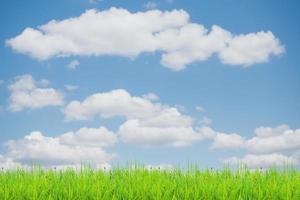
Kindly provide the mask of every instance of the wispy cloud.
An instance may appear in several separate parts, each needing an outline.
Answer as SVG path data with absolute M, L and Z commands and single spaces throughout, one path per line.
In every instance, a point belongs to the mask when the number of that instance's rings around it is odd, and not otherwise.
M 196 106 L 195 109 L 199 112 L 204 112 L 206 110 L 201 106 Z
M 78 86 L 74 85 L 72 85 L 66 84 L 68 85 L 64 85 L 66 89 L 66 90 L 70 91 L 74 91 L 78 89 Z
M 77 66 L 81 65 L 79 64 L 81 63 L 77 60 L 73 60 L 66 66 L 70 69 L 73 70 L 77 68 Z
M 159 96 L 157 94 L 153 93 L 150 93 L 146 94 L 142 96 L 143 98 L 151 101 L 155 101 L 159 100 Z

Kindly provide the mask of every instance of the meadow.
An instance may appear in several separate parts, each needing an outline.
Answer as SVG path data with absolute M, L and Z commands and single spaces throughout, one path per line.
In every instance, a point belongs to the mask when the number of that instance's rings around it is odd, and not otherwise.
M 44 170 L 40 168 L 35 168 L 31 170 L 18 169 L 0 172 L 0 200 L 17 199 L 21 200 L 32 199 L 40 200 L 47 199 L 105 199 L 109 200 L 118 199 L 134 199 L 139 200 L 164 199 L 179 200 L 202 199 L 221 199 L 225 200 L 230 199 L 234 200 L 241 199 L 253 199 L 257 200 L 262 199 L 291 199 L 300 200 L 300 172 L 293 168 L 260 170 L 255 171 L 244 168 L 237 170 L 231 170 L 227 168 L 220 170 L 200 170 L 196 168 L 185 170 L 176 169 L 172 170 L 149 170 L 139 167 L 136 168 L 117 168 L 109 171 L 99 170 L 93 170 L 89 168 L 82 168 L 80 171 L 71 169 L 65 170 Z

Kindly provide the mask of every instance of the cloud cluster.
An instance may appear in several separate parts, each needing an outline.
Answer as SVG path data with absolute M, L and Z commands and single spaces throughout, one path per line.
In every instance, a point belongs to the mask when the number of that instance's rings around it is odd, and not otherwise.
M 159 102 L 159 97 L 154 93 L 138 96 L 134 96 L 124 89 L 116 89 L 111 91 L 93 94 L 80 101 L 71 101 L 62 110 L 67 121 L 89 120 L 96 117 L 105 118 L 120 118 L 124 119 L 115 134 L 104 127 L 96 128 L 88 128 L 84 127 L 74 132 L 68 132 L 55 137 L 49 137 L 38 131 L 32 132 L 21 139 L 8 141 L 5 145 L 8 153 L 0 156 L 0 167 L 9 168 L 23 165 L 27 166 L 33 163 L 39 163 L 49 166 L 55 165 L 63 168 L 67 166 L 79 166 L 81 162 L 91 162 L 100 167 L 114 158 L 113 154 L 108 153 L 102 149 L 113 145 L 118 141 L 130 144 L 136 144 L 148 147 L 166 146 L 173 147 L 181 147 L 190 145 L 203 139 L 213 140 L 209 149 L 236 149 L 243 150 L 247 153 L 241 158 L 234 156 L 223 161 L 230 164 L 246 163 L 250 168 L 267 167 L 271 165 L 296 164 L 300 163 L 300 129 L 293 130 L 287 125 L 281 125 L 277 127 L 259 127 L 254 130 L 254 137 L 246 138 L 236 133 L 225 133 L 216 131 L 210 127 L 208 122 L 201 122 L 201 127 L 194 126 L 194 120 L 191 116 L 184 114 L 175 106 L 166 105 Z M 11 93 L 9 100 L 9 109 L 13 111 L 20 111 L 27 107 L 33 109 L 48 106 L 56 106 L 64 104 L 62 94 L 53 88 L 48 88 L 50 81 L 43 79 L 37 82 L 29 75 L 16 76 L 13 83 L 8 86 Z M 203 111 L 203 107 L 197 107 L 198 111 Z
M 81 102 L 77 101 L 73 101 L 66 105 L 63 111 L 67 120 L 88 120 L 98 116 L 105 118 L 121 117 L 125 120 L 120 126 L 116 134 L 103 127 L 97 128 L 88 128 L 84 127 L 74 132 L 68 132 L 55 137 L 46 136 L 42 133 L 38 131 L 31 132 L 23 138 L 16 140 L 11 140 L 5 143 L 7 151 L 0 162 L 8 168 L 15 166 L 30 166 L 31 164 L 38 163 L 48 167 L 55 166 L 62 169 L 67 167 L 78 168 L 81 162 L 87 162 L 92 163 L 101 168 L 103 164 L 108 163 L 114 158 L 114 154 L 110 154 L 102 149 L 114 145 L 118 140 L 124 143 L 131 143 L 149 147 L 158 146 L 181 147 L 189 145 L 206 137 L 210 134 L 205 128 L 199 129 L 193 127 L 193 118 L 183 114 L 175 107 L 158 103 L 158 96 L 153 93 L 140 96 L 132 96 L 128 91 L 120 89 L 107 92 L 94 94 L 88 97 Z M 14 85 L 15 88 L 26 85 L 30 88 L 35 88 L 33 81 L 26 81 Z M 27 80 L 26 77 L 32 80 L 30 76 L 25 76 L 20 80 Z M 45 85 L 50 84 L 43 81 Z M 33 84 L 24 84 L 28 82 Z
M 255 132 L 256 136 L 246 141 L 245 145 L 248 150 L 249 151 L 253 153 L 264 153 L 290 151 L 300 150 L 300 129 L 293 130 L 291 129 L 286 125 L 282 125 L 274 128 L 268 127 L 261 127 L 256 129 Z
M 105 147 L 114 145 L 117 140 L 117 136 L 103 127 L 98 128 L 82 128 L 75 132 L 68 132 L 56 137 L 49 137 L 44 135 L 38 131 L 31 132 L 23 138 L 16 140 L 11 140 L 5 143 L 7 150 L 6 154 L 0 157 L 1 166 L 8 168 L 12 168 L 21 164 L 29 166 L 33 164 L 41 164 L 44 166 L 60 166 L 61 168 L 71 166 L 79 166 L 83 163 L 88 163 L 99 166 L 106 163 L 110 162 L 116 155 L 108 153 L 102 149 Z
M 119 89 L 107 92 L 94 94 L 81 101 L 72 101 L 64 108 L 64 113 L 67 120 L 86 120 L 91 119 L 96 116 L 99 116 L 103 118 L 122 117 L 126 120 L 119 128 L 118 134 L 123 142 L 140 144 L 146 146 L 172 146 L 177 147 L 189 145 L 198 140 L 202 139 L 202 134 L 192 127 L 193 122 L 192 118 L 179 112 L 177 108 L 155 102 L 156 96 L 151 95 L 142 96 L 144 97 L 133 96 L 124 89 Z
M 149 147 L 160 146 L 181 147 L 190 145 L 197 141 L 204 139 L 213 140 L 210 149 L 242 149 L 248 153 L 242 158 L 232 157 L 223 161 L 230 164 L 244 163 L 251 167 L 264 167 L 272 165 L 281 165 L 285 163 L 297 164 L 300 160 L 300 129 L 292 130 L 286 125 L 281 125 L 277 127 L 260 127 L 254 130 L 255 136 L 247 139 L 236 133 L 225 133 L 216 131 L 209 127 L 209 123 L 202 122 L 202 127 L 195 127 L 193 117 L 184 114 L 175 106 L 170 106 L 158 102 L 159 98 L 156 94 L 150 93 L 140 96 L 133 96 L 127 91 L 123 89 L 118 89 L 106 92 L 97 93 L 87 97 L 82 101 L 72 101 L 63 108 L 63 112 L 67 121 L 78 120 L 89 120 L 99 116 L 103 118 L 111 118 L 120 117 L 124 119 L 116 133 L 110 131 L 103 127 L 97 129 L 84 127 L 74 132 L 68 132 L 56 137 L 48 137 L 39 132 L 32 132 L 19 140 L 12 140 L 6 143 L 8 150 L 6 155 L 0 157 L 1 166 L 8 167 L 17 166 L 21 164 L 40 163 L 47 165 L 59 165 L 63 168 L 65 166 L 77 165 L 84 161 L 95 163 L 99 165 L 108 162 L 114 157 L 101 149 L 113 145 L 119 140 L 125 143 L 131 143 Z M 25 108 L 33 109 L 48 106 L 63 105 L 63 95 L 53 88 L 46 88 L 49 84 L 48 80 L 35 81 L 31 75 L 23 75 L 15 78 L 14 82 L 8 86 L 11 92 L 9 109 L 13 111 L 19 111 Z M 203 107 L 197 107 L 201 112 Z
M 19 35 L 6 41 L 6 44 L 16 51 L 41 60 L 46 60 L 55 57 L 78 56 L 97 56 L 108 55 L 121 56 L 133 58 L 143 53 L 152 53 L 157 52 L 161 53 L 161 64 L 164 66 L 176 71 L 184 69 L 189 64 L 200 61 L 205 61 L 215 54 L 219 58 L 222 63 L 232 65 L 240 65 L 246 67 L 256 63 L 260 63 L 267 62 L 272 55 L 279 55 L 284 52 L 284 48 L 271 31 L 261 31 L 256 33 L 252 33 L 236 35 L 216 25 L 212 26 L 211 30 L 206 29 L 203 25 L 191 22 L 189 14 L 183 10 L 162 11 L 158 10 L 154 10 L 132 13 L 125 9 L 113 7 L 107 10 L 99 11 L 94 9 L 88 10 L 79 16 L 59 21 L 53 20 L 36 28 L 27 28 Z
M 246 150 L 247 154 L 243 158 L 232 157 L 223 161 L 230 164 L 244 163 L 251 167 L 266 167 L 272 165 L 298 164 L 300 160 L 300 129 L 292 130 L 286 125 L 281 125 L 275 128 L 269 127 L 260 127 L 254 130 L 255 135 L 253 138 L 246 139 L 237 134 L 232 134 L 218 133 L 213 137 L 213 141 L 212 148 L 218 148 L 227 149 L 231 148 L 235 149 L 237 148 Z
M 48 106 L 59 106 L 64 104 L 62 92 L 61 93 L 55 89 L 51 88 L 45 88 L 50 82 L 46 80 L 42 80 L 37 82 L 31 77 L 33 76 L 26 74 L 28 75 L 17 76 L 12 84 L 9 85 L 9 89 L 11 93 L 9 100 L 9 110 L 15 112 L 23 110 L 25 108 L 36 109 Z M 37 87 L 40 85 L 42 87 Z

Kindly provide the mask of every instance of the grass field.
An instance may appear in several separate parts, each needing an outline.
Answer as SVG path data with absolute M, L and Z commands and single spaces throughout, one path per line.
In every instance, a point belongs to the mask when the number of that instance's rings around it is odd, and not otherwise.
M 138 200 L 147 199 L 176 199 L 180 200 L 189 199 L 255 199 L 273 199 L 277 200 L 284 199 L 300 200 L 300 172 L 294 169 L 290 168 L 283 170 L 270 169 L 265 171 L 260 170 L 252 171 L 245 169 L 233 171 L 228 169 L 218 170 L 173 170 L 169 171 L 159 170 L 146 170 L 142 168 L 132 169 L 113 169 L 108 172 L 91 170 L 86 168 L 79 171 L 71 170 L 57 171 L 59 170 L 44 170 L 36 168 L 32 170 L 24 170 L 4 171 L 0 172 L 0 199 L 19 199 L 21 200 L 30 199 L 105 199 L 109 200 L 116 199 L 134 199 Z

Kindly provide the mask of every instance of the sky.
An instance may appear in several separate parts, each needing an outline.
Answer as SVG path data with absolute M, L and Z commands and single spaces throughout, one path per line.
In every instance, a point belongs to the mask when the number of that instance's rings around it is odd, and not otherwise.
M 299 1 L 235 0 L 218 1 L 172 0 L 150 1 L 84 0 L 19 1 L 12 0 L 0 3 L 0 119 L 0 167 L 9 168 L 38 164 L 48 167 L 70 167 L 89 162 L 96 167 L 123 165 L 127 163 L 138 162 L 153 166 L 183 166 L 191 162 L 203 167 L 221 167 L 225 165 L 235 166 L 243 162 L 251 168 L 261 168 L 288 163 L 300 167 L 300 69 L 297 65 L 300 61 L 300 28 L 298 24 L 300 5 Z

